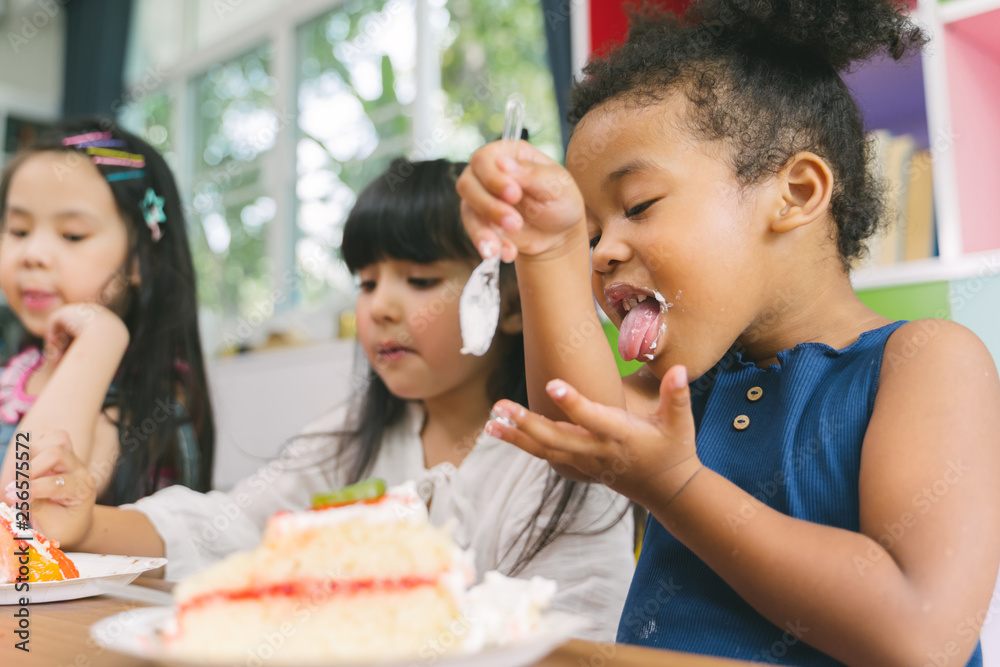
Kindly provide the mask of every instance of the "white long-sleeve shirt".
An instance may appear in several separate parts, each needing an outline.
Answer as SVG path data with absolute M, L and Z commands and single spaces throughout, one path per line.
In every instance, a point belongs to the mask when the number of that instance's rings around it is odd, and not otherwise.
M 430 501 L 430 522 L 438 526 L 453 518 L 454 536 L 460 546 L 474 551 L 477 576 L 494 569 L 508 574 L 526 543 L 517 537 L 538 507 L 549 471 L 548 464 L 501 440 L 481 434 L 459 468 L 445 462 L 427 470 L 419 434 L 425 415 L 419 403 L 411 403 L 403 421 L 388 429 L 370 475 L 381 478 L 390 486 L 414 479 L 423 498 Z M 234 552 L 252 549 L 259 543 L 266 520 L 279 510 L 299 511 L 311 506 L 311 495 L 345 485 L 348 466 L 337 461 L 335 441 L 324 435 L 343 429 L 347 410 L 341 407 L 309 425 L 300 437 L 291 442 L 278 457 L 226 492 L 214 491 L 204 494 L 179 486 L 171 486 L 121 509 L 139 510 L 148 517 L 164 542 L 168 561 L 166 577 L 175 581 Z M 590 532 L 614 525 L 598 534 L 563 534 L 537 554 L 516 577 L 542 576 L 558 582 L 553 608 L 590 617 L 594 627 L 580 636 L 601 641 L 613 641 L 634 568 L 633 523 L 626 499 L 603 486 L 594 483 L 570 528 L 570 532 Z M 539 529 L 548 523 L 548 511 L 541 516 Z

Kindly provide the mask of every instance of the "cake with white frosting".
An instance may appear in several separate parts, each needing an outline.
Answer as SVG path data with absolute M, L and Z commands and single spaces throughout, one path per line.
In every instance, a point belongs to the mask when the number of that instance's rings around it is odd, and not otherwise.
M 255 659 L 282 662 L 360 663 L 423 658 L 474 649 L 496 642 L 500 633 L 533 626 L 554 591 L 554 582 L 516 582 L 519 608 L 497 614 L 469 611 L 477 596 L 467 591 L 475 578 L 472 555 L 457 548 L 447 529 L 431 526 L 426 509 L 412 484 L 388 489 L 368 489 L 370 497 L 349 500 L 348 504 L 328 503 L 314 510 L 278 513 L 268 521 L 261 544 L 253 551 L 235 554 L 182 582 L 175 590 L 177 626 L 169 630 L 164 640 L 170 654 L 206 662 Z M 515 610 L 520 620 L 509 618 Z

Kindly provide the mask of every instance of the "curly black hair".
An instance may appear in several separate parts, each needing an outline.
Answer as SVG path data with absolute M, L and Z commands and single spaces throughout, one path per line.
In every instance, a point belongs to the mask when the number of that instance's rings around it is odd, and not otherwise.
M 731 148 L 728 158 L 739 182 L 746 187 L 780 171 L 796 152 L 811 151 L 825 160 L 834 174 L 835 185 L 830 204 L 840 256 L 846 271 L 865 251 L 865 240 L 877 232 L 883 213 L 883 182 L 867 169 L 873 145 L 866 138 L 859 108 L 840 75 L 854 64 L 884 52 L 896 61 L 920 49 L 928 39 L 908 17 L 905 3 L 886 0 L 700 0 L 680 16 L 645 3 L 629 9 L 630 27 L 626 43 L 586 65 L 584 80 L 572 90 L 568 119 L 573 128 L 591 110 L 611 100 L 643 105 L 657 102 L 680 90 L 692 104 L 687 121 L 694 135 L 705 140 L 726 140 Z

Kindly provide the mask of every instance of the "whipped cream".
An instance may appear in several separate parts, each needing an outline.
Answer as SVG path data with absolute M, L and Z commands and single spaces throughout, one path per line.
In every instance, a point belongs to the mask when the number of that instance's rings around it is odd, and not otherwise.
M 463 345 L 460 353 L 481 356 L 487 352 L 490 347 L 498 325 L 500 306 L 499 276 L 500 266 L 500 254 L 484 259 L 472 273 L 461 294 L 459 306 L 460 325 Z
M 485 572 L 482 583 L 467 591 L 463 613 L 468 622 L 468 633 L 463 641 L 462 652 L 471 653 L 493 646 L 503 646 L 522 640 L 537 627 L 542 613 L 549 605 L 558 588 L 556 582 L 536 576 L 528 580 L 507 577 L 496 571 Z
M 387 489 L 385 495 L 376 502 L 360 502 L 317 510 L 297 512 L 280 512 L 271 517 L 268 528 L 278 534 L 292 533 L 316 527 L 341 524 L 350 521 L 363 520 L 372 524 L 389 524 L 404 521 L 415 523 L 426 523 L 428 519 L 427 507 L 418 495 L 415 481 L 409 481 L 403 484 Z

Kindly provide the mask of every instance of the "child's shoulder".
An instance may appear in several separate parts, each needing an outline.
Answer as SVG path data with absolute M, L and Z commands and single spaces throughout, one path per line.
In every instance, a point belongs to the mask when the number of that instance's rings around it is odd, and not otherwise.
M 995 362 L 986 346 L 974 332 L 953 321 L 938 319 L 922 319 L 904 323 L 886 341 L 878 383 L 876 410 L 880 405 L 883 412 L 910 414 L 917 422 L 925 419 L 950 422 L 964 414 L 974 422 L 989 414 L 1000 414 L 1000 380 Z M 927 414 L 919 415 L 913 411 L 923 405 Z
M 975 333 L 964 326 L 953 321 L 941 319 L 920 319 L 905 323 L 893 332 L 886 342 L 883 356 L 882 379 L 898 375 L 918 377 L 947 376 L 953 377 L 962 374 L 967 369 L 972 369 L 974 375 L 997 378 L 996 365 L 988 349 Z

